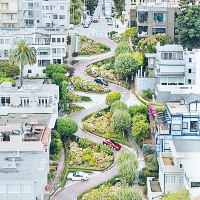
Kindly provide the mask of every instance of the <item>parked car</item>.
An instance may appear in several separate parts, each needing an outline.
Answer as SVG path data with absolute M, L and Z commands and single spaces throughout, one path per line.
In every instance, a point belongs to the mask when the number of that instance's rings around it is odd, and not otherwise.
M 89 175 L 86 173 L 82 172 L 78 171 L 80 172 L 70 173 L 68 174 L 67 178 L 68 180 L 81 181 L 85 181 L 89 179 Z
M 89 28 L 90 23 L 89 25 L 89 23 L 84 23 L 83 27 L 85 28 Z
M 111 147 L 115 150 L 120 150 L 121 149 L 121 145 L 117 143 L 110 139 L 106 139 L 103 141 L 103 145 L 106 145 Z
M 98 23 L 99 19 L 98 21 L 98 17 L 94 17 L 93 22 L 94 23 Z
M 103 85 L 108 86 L 108 82 L 101 78 L 96 78 L 93 80 L 97 83 L 99 83 Z
M 106 23 L 109 25 L 113 25 L 113 21 L 111 20 L 110 20 Z

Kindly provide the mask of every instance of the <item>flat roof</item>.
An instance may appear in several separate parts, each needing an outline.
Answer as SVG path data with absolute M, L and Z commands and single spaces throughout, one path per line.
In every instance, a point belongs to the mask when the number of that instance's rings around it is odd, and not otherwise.
M 200 140 L 173 140 L 173 143 L 175 147 L 177 152 L 199 152 L 200 154 Z
M 183 166 L 184 170 L 185 174 L 186 172 L 187 177 L 189 177 L 200 178 L 200 172 L 199 168 L 200 164 L 200 160 L 198 159 L 181 159 L 181 162 Z
M 184 113 L 188 113 L 188 109 L 187 109 L 186 105 L 181 105 L 180 102 L 166 102 L 166 104 L 171 114 Z
M 47 163 L 46 158 L 46 154 L 43 152 L 20 152 L 21 158 L 23 160 L 19 161 L 14 161 L 20 164 L 17 167 L 16 165 L 17 171 L 15 172 L 11 172 L 7 173 L 0 171 L 0 180 L 40 180 L 41 178 L 44 174 Z M 12 161 L 8 161 L 3 158 L 7 157 L 14 152 L 3 153 L 1 151 L 0 156 L 0 168 L 2 169 L 4 166 L 12 163 Z
M 169 44 L 167 45 L 162 46 L 156 45 L 157 52 L 158 51 L 172 51 L 170 52 L 174 51 L 172 52 L 177 51 L 183 51 L 183 47 L 181 45 L 171 44 L 172 45 Z

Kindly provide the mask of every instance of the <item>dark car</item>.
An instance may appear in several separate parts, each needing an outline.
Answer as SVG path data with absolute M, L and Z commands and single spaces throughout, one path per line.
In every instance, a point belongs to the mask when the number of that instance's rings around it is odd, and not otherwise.
M 99 83 L 103 85 L 108 86 L 108 82 L 101 78 L 96 78 L 93 80 L 97 83 Z
M 115 150 L 120 150 L 121 149 L 121 145 L 117 143 L 110 139 L 106 139 L 103 141 L 103 145 L 106 145 L 111 147 Z

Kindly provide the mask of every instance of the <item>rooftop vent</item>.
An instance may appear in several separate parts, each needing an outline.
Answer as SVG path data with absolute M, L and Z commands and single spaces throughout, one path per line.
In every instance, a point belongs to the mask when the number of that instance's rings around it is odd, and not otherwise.
M 16 172 L 17 171 L 16 168 L 15 160 L 13 157 L 12 162 L 12 163 L 4 166 L 3 168 L 3 172 L 5 173 Z
M 21 154 L 20 156 L 19 151 L 18 149 L 15 155 L 15 151 L 12 155 L 11 153 L 8 157 L 5 157 L 5 160 L 9 160 L 9 161 L 13 160 L 13 159 L 17 161 L 21 161 Z

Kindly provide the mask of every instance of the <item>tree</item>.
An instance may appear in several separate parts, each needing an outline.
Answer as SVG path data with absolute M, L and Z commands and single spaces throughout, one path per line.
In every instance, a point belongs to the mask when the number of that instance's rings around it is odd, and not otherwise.
M 85 4 L 87 8 L 87 10 L 91 11 L 90 12 L 90 15 L 93 15 L 94 12 L 96 7 L 97 7 L 98 3 L 98 0 L 88 0 L 84 2 L 86 3 Z
M 134 153 L 129 151 L 123 150 L 121 150 L 117 157 L 117 160 L 116 160 L 119 167 L 118 168 L 118 173 L 123 181 L 127 184 L 129 184 L 129 185 L 135 180 L 137 172 L 138 165 L 138 161 Z
M 49 64 L 43 71 L 49 78 L 53 78 L 53 74 L 58 73 L 62 74 L 66 74 L 68 70 L 68 66 L 65 64 Z
M 137 37 L 137 28 L 136 27 L 132 27 L 132 28 L 127 29 L 125 32 L 126 37 L 131 37 L 129 38 L 133 39 Z
M 58 85 L 60 86 L 58 87 L 62 87 L 62 83 L 63 81 L 67 81 L 68 82 L 69 81 L 69 77 L 66 76 L 66 75 L 59 73 L 54 73 L 53 76 L 53 83 L 57 84 Z
M 6 77 L 11 77 L 11 78 L 20 74 L 20 70 L 19 68 L 15 63 L 8 60 L 2 60 L 0 66 L 0 72 L 2 72 L 6 74 Z
M 64 106 L 64 110 L 66 111 L 67 107 L 67 87 L 69 83 L 67 81 L 63 81 L 62 84 L 61 93 L 62 91 L 62 102 Z
M 190 200 L 190 196 L 189 191 L 184 189 L 184 190 L 179 191 L 181 192 L 175 193 L 169 193 L 163 196 L 162 199 L 163 200 Z
M 118 15 L 121 16 L 122 12 L 124 9 L 125 5 L 125 1 L 123 0 L 114 0 L 115 5 L 116 9 L 117 12 L 118 10 Z
M 121 188 L 117 188 L 114 192 L 111 197 L 112 200 L 142 200 L 142 197 L 139 191 L 134 187 L 119 187 Z
M 127 111 L 119 110 L 115 110 L 114 114 L 113 112 L 112 120 L 111 118 L 112 123 L 111 123 L 113 128 L 117 131 L 119 131 L 119 132 L 124 134 L 124 131 L 128 129 L 130 127 L 131 123 L 131 119 L 130 115 Z
M 136 59 L 138 66 L 143 66 L 144 64 L 144 56 L 143 52 L 136 51 L 134 52 L 133 53 L 133 57 Z
M 127 105 L 123 102 L 122 102 L 119 100 L 116 101 L 111 104 L 110 112 L 112 116 L 114 112 L 116 110 L 128 111 L 128 109 Z
M 156 35 L 156 39 L 159 43 L 160 41 L 160 45 L 163 46 L 167 44 L 174 44 L 174 40 L 172 39 L 164 33 L 163 34 L 159 33 L 157 34 Z
M 132 54 L 127 52 L 128 53 L 125 53 L 119 54 L 115 60 L 115 69 L 117 73 L 119 73 L 122 78 L 127 79 L 127 77 L 130 81 L 131 76 L 133 76 L 138 68 L 138 65 L 136 60 Z
M 0 84 L 2 84 L 4 82 L 12 82 L 12 86 L 16 86 L 16 82 L 11 78 L 6 78 L 0 77 Z
M 111 106 L 112 103 L 116 101 L 121 99 L 121 95 L 120 92 L 112 91 L 114 92 L 110 92 L 106 97 L 106 102 L 105 100 L 106 105 Z
M 119 54 L 128 52 L 131 53 L 132 53 L 132 49 L 130 45 L 128 44 L 130 43 L 124 42 L 120 42 L 117 46 L 115 50 L 115 56 L 114 54 L 115 58 L 119 55 Z
M 139 39 L 138 46 L 139 46 L 144 49 L 146 48 L 146 52 L 149 53 L 155 53 L 156 51 L 156 47 L 155 47 L 158 41 L 157 41 L 155 37 L 151 36 L 150 37 L 144 38 L 140 40 Z
M 53 138 L 55 139 L 52 139 L 50 146 L 50 154 L 54 154 L 58 155 L 60 152 L 62 147 L 62 143 L 61 139 L 57 138 Z
M 144 140 L 148 138 L 150 134 L 149 129 L 149 124 L 145 121 L 146 117 L 147 116 L 139 114 L 141 115 L 135 115 L 132 119 L 132 130 L 131 134 L 135 142 L 137 142 L 141 147 L 142 145 L 143 140 Z
M 197 5 L 195 0 L 181 0 L 180 2 L 181 7 L 180 9 L 181 11 L 178 16 L 177 21 L 178 28 L 177 30 L 177 34 L 179 34 L 180 43 L 182 44 L 184 48 L 189 48 L 187 49 L 191 50 L 194 48 L 199 48 L 200 46 L 200 6 L 199 4 Z
M 149 112 L 148 111 L 148 107 L 142 104 L 140 105 L 133 105 L 129 107 L 129 112 L 131 115 L 132 118 L 134 115 L 141 113 L 139 114 L 143 114 L 147 117 L 145 118 L 148 118 Z
M 20 64 L 21 68 L 21 87 L 23 84 L 23 74 L 24 66 L 28 64 L 31 65 L 32 65 L 37 62 L 37 53 L 35 48 L 34 47 L 30 47 L 30 45 L 27 40 L 21 39 L 14 44 L 14 48 L 10 50 L 10 54 L 9 59 L 18 65 Z
M 78 126 L 76 122 L 72 119 L 67 117 L 61 117 L 63 118 L 59 118 L 57 121 L 58 131 L 61 135 L 62 139 L 65 140 L 68 138 L 70 138 L 73 134 L 77 132 L 78 128 Z

